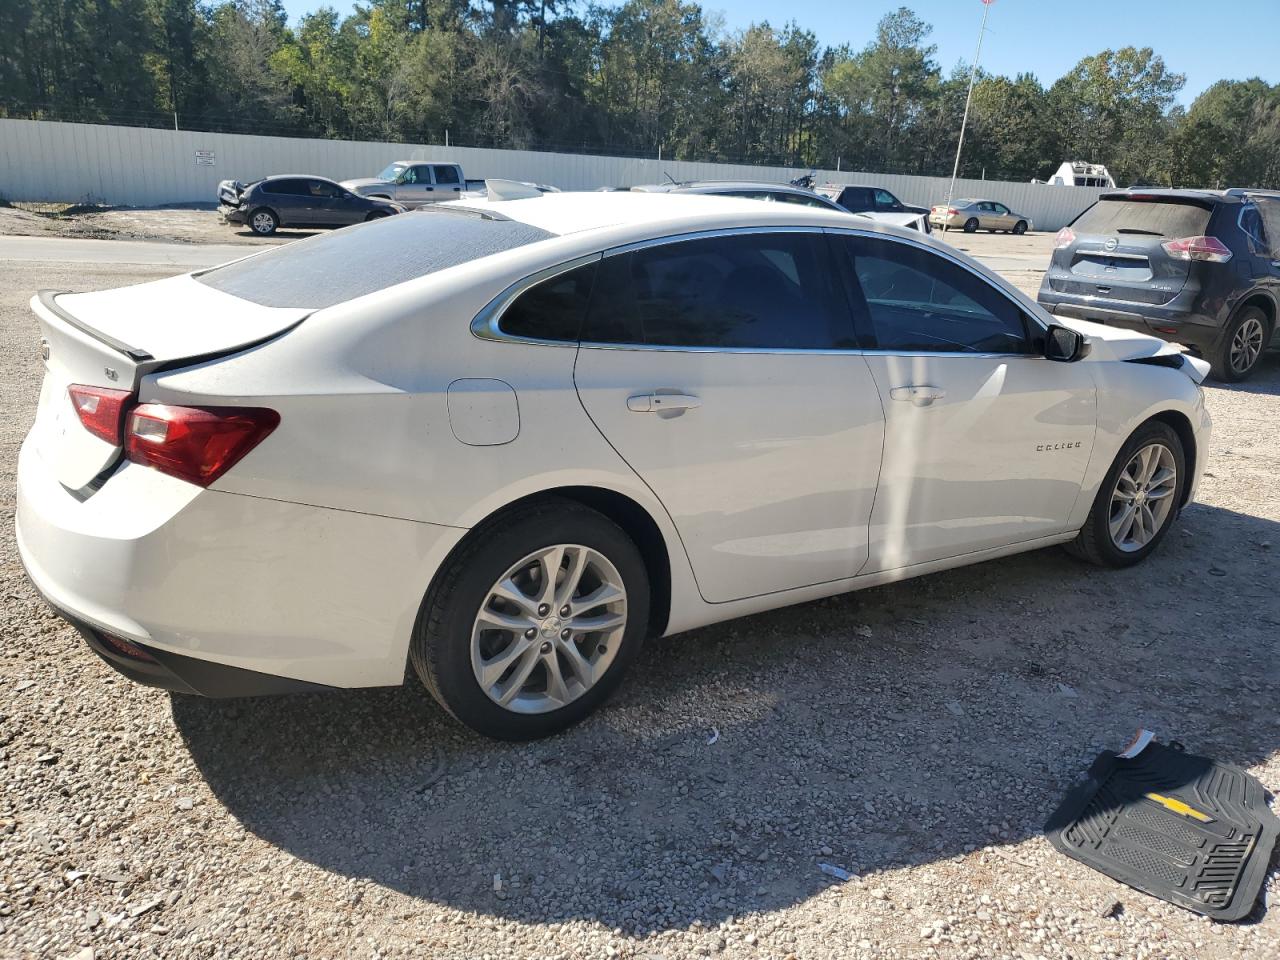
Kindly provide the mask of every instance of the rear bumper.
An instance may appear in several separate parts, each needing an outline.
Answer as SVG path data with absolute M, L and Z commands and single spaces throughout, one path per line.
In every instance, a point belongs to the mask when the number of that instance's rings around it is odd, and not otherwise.
M 248 695 L 302 688 L 399 685 L 403 680 L 409 639 L 421 600 L 437 566 L 465 530 L 197 488 L 148 468 L 126 462 L 93 496 L 83 500 L 62 487 L 28 441 L 19 455 L 16 528 L 19 555 L 34 586 L 113 667 L 141 682 L 216 696 Z M 126 657 L 109 641 L 113 636 L 144 650 L 150 660 Z
M 1047 282 L 1038 293 L 1037 300 L 1048 311 L 1056 315 L 1130 329 L 1171 342 L 1180 343 L 1207 354 L 1217 346 L 1223 329 L 1217 319 L 1194 312 L 1189 301 L 1179 297 L 1166 304 L 1158 305 L 1138 304 L 1079 295 L 1058 293 L 1048 288 Z

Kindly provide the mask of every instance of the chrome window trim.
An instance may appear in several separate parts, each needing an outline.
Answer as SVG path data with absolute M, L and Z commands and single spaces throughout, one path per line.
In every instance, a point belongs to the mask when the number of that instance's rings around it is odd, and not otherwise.
M 557 340 L 516 335 L 505 332 L 499 326 L 504 313 L 519 296 L 535 285 L 590 263 L 601 261 L 603 254 L 598 252 L 557 264 L 543 269 L 512 283 L 485 306 L 471 321 L 470 328 L 473 335 L 479 339 L 492 341 L 575 348 L 580 344 L 578 340 Z
M 815 348 L 717 347 L 551 340 L 513 335 L 500 330 L 501 316 L 518 297 L 532 286 L 589 263 L 634 251 L 693 240 L 742 235 L 776 233 L 809 233 L 841 235 L 884 240 L 917 248 L 941 257 L 964 269 L 1011 302 L 1045 334 L 1048 327 L 991 279 L 923 234 L 907 237 L 880 231 L 849 227 L 773 225 L 713 229 L 646 239 L 613 247 L 545 268 L 509 285 L 474 317 L 470 326 L 474 337 L 488 341 L 601 350 L 620 350 L 683 353 L 717 353 L 728 354 L 871 356 L 880 355 L 1000 359 L 1019 358 L 1046 359 L 1035 352 L 1001 353 L 985 352 Z

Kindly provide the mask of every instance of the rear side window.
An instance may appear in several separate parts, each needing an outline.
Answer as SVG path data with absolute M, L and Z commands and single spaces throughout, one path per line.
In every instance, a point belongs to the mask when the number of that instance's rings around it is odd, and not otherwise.
M 1267 247 L 1272 258 L 1280 260 L 1280 200 L 1261 199 L 1256 202 L 1256 208 L 1262 220 L 1267 240 Z
M 841 196 L 841 204 L 850 210 L 870 210 L 874 206 L 870 190 L 866 188 L 856 188 L 852 187 L 846 189 Z
M 678 347 L 773 349 L 848 349 L 856 347 L 851 315 L 838 297 L 823 235 L 801 232 L 766 232 L 673 242 L 604 258 L 583 341 Z
M 197 274 L 196 279 L 210 287 L 264 306 L 323 308 L 455 266 L 555 236 L 547 231 L 511 220 L 485 218 L 477 212 L 460 209 L 419 211 L 352 226 L 334 233 L 276 247 L 258 255 Z
M 524 292 L 503 312 L 499 322 L 499 330 L 509 335 L 555 341 L 577 342 L 582 322 L 586 315 L 599 261 L 594 261 L 537 284 Z
M 909 352 L 1023 353 L 1029 349 L 1022 309 L 976 274 L 928 250 L 899 242 L 860 237 L 840 239 L 856 274 L 855 305 L 864 309 L 877 350 Z
M 307 181 L 299 179 L 281 179 L 283 180 L 269 181 L 264 183 L 261 188 L 264 193 L 279 195 L 302 196 L 310 196 L 311 192 Z
M 434 167 L 434 171 L 435 179 L 437 184 L 456 184 L 460 182 L 456 167 L 448 165 L 439 165 Z
M 1103 199 L 1087 210 L 1071 226 L 1076 234 L 1120 234 L 1129 233 L 1174 238 L 1205 235 L 1212 211 L 1200 205 L 1184 202 L 1123 199 Z

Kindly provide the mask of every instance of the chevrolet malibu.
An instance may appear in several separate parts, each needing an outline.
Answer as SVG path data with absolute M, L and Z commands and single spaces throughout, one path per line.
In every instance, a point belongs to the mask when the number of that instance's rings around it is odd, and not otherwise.
M 1206 365 L 1142 334 L 1075 321 L 1065 326 L 980 264 L 922 235 L 815 208 L 693 195 L 597 193 L 462 201 L 309 239 L 186 276 L 90 294 L 43 292 L 33 299 L 46 371 L 35 422 L 19 456 L 17 535 L 30 580 L 109 665 L 141 682 L 211 697 L 401 684 L 408 665 L 454 717 L 488 736 L 520 740 L 552 733 L 590 713 L 617 686 L 647 637 L 1054 544 L 1105 567 L 1135 564 L 1153 552 L 1191 496 L 1204 464 L 1210 425 L 1199 386 Z

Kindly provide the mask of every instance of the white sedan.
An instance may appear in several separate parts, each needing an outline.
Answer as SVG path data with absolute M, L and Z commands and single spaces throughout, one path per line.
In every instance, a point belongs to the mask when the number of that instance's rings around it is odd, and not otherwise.
M 1200 362 L 1138 333 L 1074 322 L 1067 328 L 980 264 L 920 234 L 814 208 L 692 195 L 569 192 L 527 199 L 461 201 L 305 240 L 190 275 L 104 292 L 36 296 L 46 373 L 35 423 L 19 457 L 18 547 L 34 584 L 112 667 L 141 682 L 213 696 L 401 684 L 408 660 L 436 699 L 462 722 L 490 736 L 519 740 L 553 733 L 589 713 L 614 689 L 648 637 L 1056 543 L 1104 566 L 1131 565 L 1153 552 L 1193 493 L 1209 442 Z

